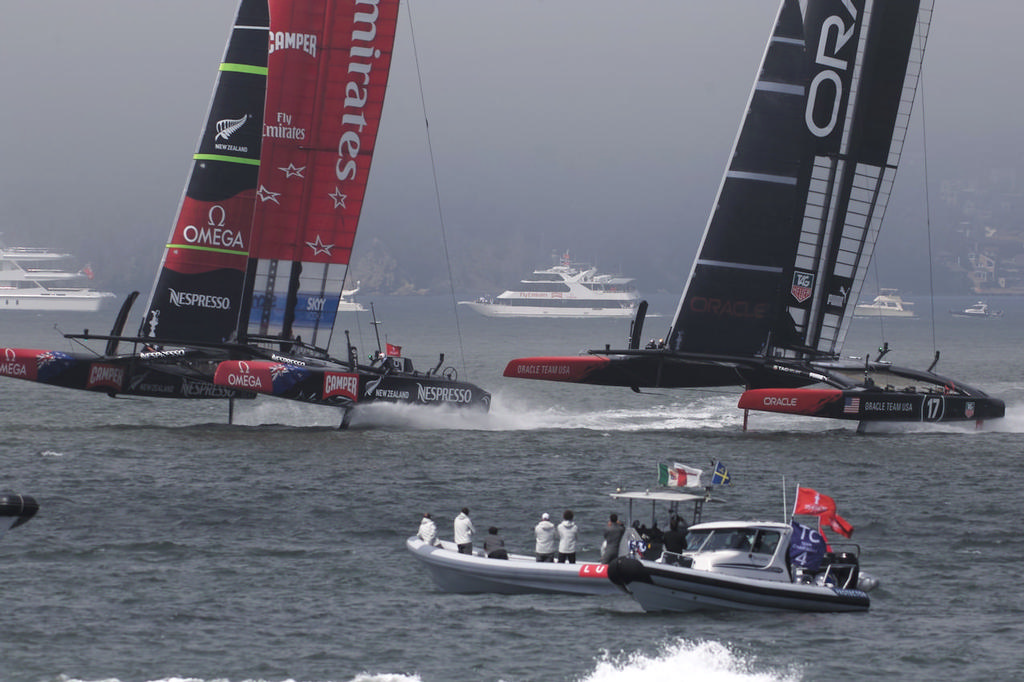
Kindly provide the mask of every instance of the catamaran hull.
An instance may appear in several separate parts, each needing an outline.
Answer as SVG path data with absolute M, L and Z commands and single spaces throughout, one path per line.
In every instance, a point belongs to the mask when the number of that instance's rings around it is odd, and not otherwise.
M 603 595 L 622 594 L 622 589 L 607 580 L 607 565 L 595 563 L 565 564 L 536 562 L 535 557 L 511 554 L 508 560 L 491 559 L 479 554 L 460 554 L 453 543 L 443 541 L 442 546 L 429 546 L 417 537 L 409 537 L 406 543 L 407 550 L 426 568 L 431 578 L 442 591 L 456 593 L 496 593 L 503 594 L 556 593 L 584 595 Z
M 833 612 L 867 611 L 870 605 L 870 597 L 863 591 L 781 581 L 744 578 L 620 557 L 609 566 L 609 577 L 611 581 L 622 586 L 648 612 L 665 611 L 686 612 L 702 610 L 723 610 Z
M 374 402 L 408 403 L 412 404 L 489 409 L 491 395 L 473 384 L 448 379 L 439 376 L 414 373 L 376 371 L 360 368 L 354 371 L 342 366 L 328 367 L 257 360 L 249 361 L 226 361 L 218 364 L 213 383 L 226 388 L 251 391 L 287 399 L 346 408 Z
M 188 364 L 189 355 L 200 355 L 201 351 L 174 350 L 125 356 L 107 357 L 66 353 L 59 351 L 13 348 L 2 348 L 0 352 L 0 375 L 66 388 L 104 393 L 111 396 L 124 395 L 182 399 L 225 398 L 253 399 L 254 393 L 215 385 L 211 380 L 212 366 L 203 373 L 210 361 L 197 359 L 192 366 Z
M 863 421 L 924 422 L 980 421 L 1005 417 L 1005 403 L 1001 400 L 982 395 L 971 396 L 901 391 L 818 389 L 755 389 L 744 392 L 741 396 L 737 407 L 744 409 L 838 419 Z
M 504 377 L 637 388 L 682 388 L 761 385 L 763 371 L 755 365 L 746 366 L 731 362 L 712 362 L 686 358 L 659 351 L 649 353 L 548 357 L 519 358 L 510 361 L 504 371 Z M 802 376 L 773 374 L 771 381 L 783 386 L 801 386 L 813 382 Z

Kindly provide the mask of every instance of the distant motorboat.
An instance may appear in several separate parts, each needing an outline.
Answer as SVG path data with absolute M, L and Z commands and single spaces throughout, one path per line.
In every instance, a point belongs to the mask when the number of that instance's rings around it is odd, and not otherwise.
M 105 300 L 115 296 L 112 292 L 99 291 L 84 287 L 51 286 L 49 282 L 63 282 L 91 277 L 91 271 L 88 266 L 77 272 L 39 265 L 70 258 L 70 254 L 55 252 L 40 248 L 20 247 L 6 247 L 0 244 L 0 310 L 96 312 Z
M 951 310 L 950 314 L 956 317 L 980 319 L 997 318 L 1002 317 L 1003 311 L 995 311 L 991 310 L 987 303 L 980 301 L 962 310 Z
M 639 297 L 633 278 L 601 273 L 593 266 L 572 261 L 568 250 L 549 268 L 538 269 L 520 281 L 519 289 L 507 290 L 494 298 L 482 297 L 474 301 L 460 301 L 459 305 L 466 305 L 475 311 L 489 317 L 631 318 L 636 310 Z
M 914 304 L 912 302 L 904 301 L 899 294 L 897 289 L 882 288 L 871 303 L 858 304 L 855 308 L 854 317 L 896 317 L 909 318 L 916 317 L 915 313 L 906 307 Z

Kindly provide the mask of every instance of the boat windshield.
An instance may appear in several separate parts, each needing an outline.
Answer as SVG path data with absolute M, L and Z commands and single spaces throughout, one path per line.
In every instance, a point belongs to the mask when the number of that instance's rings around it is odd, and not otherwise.
M 690 531 L 687 535 L 686 552 L 707 552 L 725 550 L 747 551 L 751 553 L 773 555 L 777 548 L 782 535 L 779 531 L 747 528 L 728 528 L 722 529 Z

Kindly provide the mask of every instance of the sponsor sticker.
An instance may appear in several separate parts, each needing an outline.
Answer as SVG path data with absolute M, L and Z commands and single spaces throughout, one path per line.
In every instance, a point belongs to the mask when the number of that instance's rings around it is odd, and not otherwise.
M 124 367 L 102 363 L 92 363 L 90 367 L 86 389 L 101 388 L 109 388 L 115 390 L 121 390 L 123 384 L 125 373 Z
M 354 374 L 326 372 L 324 376 L 323 395 L 325 399 L 337 396 L 343 396 L 355 402 L 358 398 L 358 375 Z

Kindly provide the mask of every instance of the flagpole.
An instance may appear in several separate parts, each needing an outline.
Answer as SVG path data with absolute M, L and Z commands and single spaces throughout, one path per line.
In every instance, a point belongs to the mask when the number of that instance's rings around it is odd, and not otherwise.
M 787 522 L 791 519 L 788 515 L 788 507 L 786 499 L 786 487 L 785 474 L 782 477 L 782 497 L 784 509 L 784 513 L 783 517 Z

